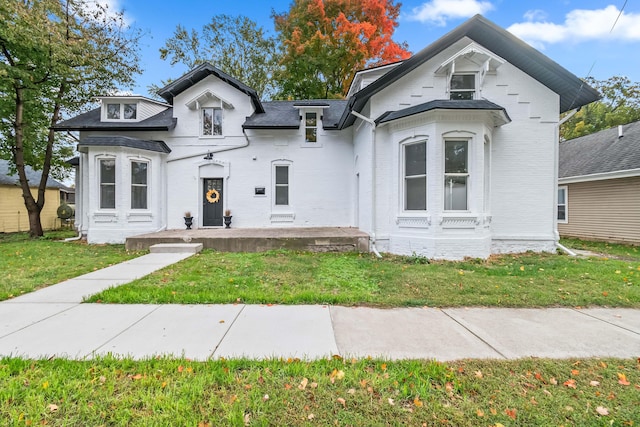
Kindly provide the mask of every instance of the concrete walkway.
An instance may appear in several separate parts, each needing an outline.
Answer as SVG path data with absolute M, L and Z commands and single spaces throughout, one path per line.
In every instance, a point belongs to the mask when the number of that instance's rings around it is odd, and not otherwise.
M 152 253 L 147 255 L 0 303 L 0 356 L 20 356 L 30 358 L 64 357 L 74 359 L 84 359 L 109 353 L 138 359 L 166 355 L 201 360 L 224 357 L 317 359 L 337 354 L 347 357 L 380 357 L 392 359 L 423 358 L 445 361 L 467 358 L 511 359 L 535 356 L 553 358 L 617 357 L 640 357 L 640 310 L 596 308 L 592 309 L 573 309 L 569 308 L 537 309 L 458 308 L 454 309 L 419 308 L 377 309 L 330 306 L 232 305 L 127 305 L 81 304 L 83 297 L 133 280 L 188 257 L 190 253 Z

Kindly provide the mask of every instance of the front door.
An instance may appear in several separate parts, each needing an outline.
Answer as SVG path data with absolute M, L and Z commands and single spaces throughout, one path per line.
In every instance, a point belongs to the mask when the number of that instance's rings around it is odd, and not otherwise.
M 209 178 L 203 180 L 203 226 L 223 226 L 223 178 Z

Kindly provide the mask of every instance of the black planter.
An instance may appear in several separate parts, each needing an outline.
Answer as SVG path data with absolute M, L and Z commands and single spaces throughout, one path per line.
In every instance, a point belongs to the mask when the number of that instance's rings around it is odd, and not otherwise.
M 230 227 L 232 216 L 223 216 L 225 227 L 226 228 L 230 228 Z
M 193 217 L 184 217 L 184 219 L 187 231 L 188 230 L 190 230 L 192 226 Z

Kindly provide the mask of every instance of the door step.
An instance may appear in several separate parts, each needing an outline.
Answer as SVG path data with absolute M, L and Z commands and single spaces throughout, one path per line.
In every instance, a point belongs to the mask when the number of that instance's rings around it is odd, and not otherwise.
M 203 243 L 162 243 L 160 244 L 155 244 L 149 247 L 150 253 L 199 253 L 203 248 Z

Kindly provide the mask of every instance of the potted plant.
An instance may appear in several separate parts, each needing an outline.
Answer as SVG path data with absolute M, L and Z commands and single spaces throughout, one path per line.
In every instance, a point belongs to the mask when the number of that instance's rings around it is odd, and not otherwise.
M 231 212 L 228 208 L 227 210 L 225 210 L 223 218 L 224 220 L 225 228 L 230 228 L 231 221 L 232 217 Z
M 190 230 L 192 226 L 193 217 L 189 211 L 188 211 L 184 213 L 184 219 L 187 231 L 188 230 Z

